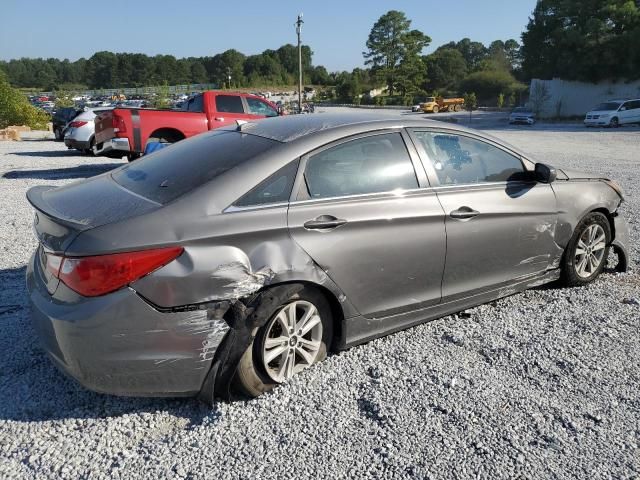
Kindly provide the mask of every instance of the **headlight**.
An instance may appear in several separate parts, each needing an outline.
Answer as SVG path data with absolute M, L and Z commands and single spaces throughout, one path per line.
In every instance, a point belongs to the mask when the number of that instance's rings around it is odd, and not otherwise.
M 623 191 L 621 187 L 618 183 L 613 180 L 607 180 L 609 179 L 603 181 L 614 190 L 619 195 L 622 200 L 624 200 L 624 196 Z

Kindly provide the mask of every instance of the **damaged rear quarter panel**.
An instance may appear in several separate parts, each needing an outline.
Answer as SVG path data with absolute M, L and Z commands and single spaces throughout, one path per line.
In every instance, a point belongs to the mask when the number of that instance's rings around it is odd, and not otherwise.
M 138 293 L 154 304 L 165 308 L 223 300 L 236 300 L 247 296 L 266 286 L 286 282 L 299 281 L 308 282 L 326 287 L 338 298 L 344 298 L 341 292 L 318 265 L 291 238 L 287 224 L 287 206 L 230 212 L 209 216 L 192 224 L 193 231 L 185 231 L 184 236 L 198 240 L 180 242 L 185 249 L 181 256 L 170 264 L 135 282 L 132 286 Z M 345 300 L 342 304 L 345 316 L 355 313 L 349 303 Z

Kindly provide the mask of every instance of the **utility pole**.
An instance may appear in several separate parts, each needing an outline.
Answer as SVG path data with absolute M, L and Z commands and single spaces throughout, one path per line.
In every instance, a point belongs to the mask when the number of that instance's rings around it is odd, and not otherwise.
M 231 68 L 229 67 L 227 67 L 228 84 L 228 88 L 231 89 Z
M 298 84 L 298 113 L 302 113 L 302 64 L 301 41 L 301 31 L 303 22 L 302 18 L 303 14 L 301 12 L 297 18 L 296 24 L 296 29 L 298 44 L 299 75 Z

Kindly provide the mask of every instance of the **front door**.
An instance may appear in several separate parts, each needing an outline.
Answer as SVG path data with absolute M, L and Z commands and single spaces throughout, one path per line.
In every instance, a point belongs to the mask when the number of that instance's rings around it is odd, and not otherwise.
M 424 156 L 428 157 L 432 173 L 439 184 L 436 190 L 446 216 L 447 256 L 443 282 L 443 301 L 453 300 L 487 290 L 501 287 L 544 271 L 558 258 L 559 249 L 554 241 L 557 213 L 555 194 L 549 184 L 535 182 L 519 157 L 495 145 L 470 136 L 433 131 L 415 131 L 415 136 Z
M 215 129 L 227 125 L 233 124 L 238 120 L 250 120 L 252 116 L 245 112 L 245 108 L 243 100 L 241 96 L 236 94 L 216 94 L 213 100 L 214 104 L 215 112 L 210 120 L 210 129 Z
M 288 217 L 289 228 L 293 238 L 333 280 L 362 315 L 372 318 L 378 318 L 438 303 L 441 298 L 441 285 L 445 254 L 444 213 L 433 190 L 426 184 L 426 176 L 413 147 L 407 148 L 408 138 L 397 130 L 360 136 L 325 147 L 303 158 L 301 166 L 303 173 L 298 200 L 291 202 Z

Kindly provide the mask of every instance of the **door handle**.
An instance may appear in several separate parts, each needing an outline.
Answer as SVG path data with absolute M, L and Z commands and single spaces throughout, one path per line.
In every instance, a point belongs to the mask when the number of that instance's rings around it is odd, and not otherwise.
M 481 213 L 469 207 L 463 206 L 458 209 L 453 211 L 449 214 L 451 218 L 463 220 L 473 218 Z
M 347 220 L 338 218 L 330 215 L 322 215 L 313 220 L 310 220 L 304 223 L 304 228 L 311 230 L 326 230 L 336 228 L 347 223 Z
M 223 121 L 226 119 L 223 117 L 215 117 L 214 120 L 217 121 Z

